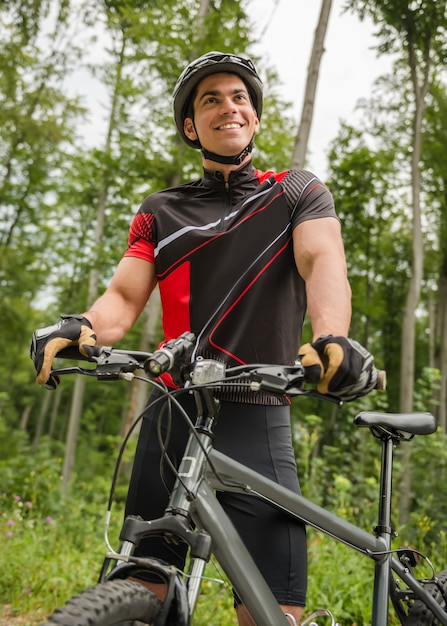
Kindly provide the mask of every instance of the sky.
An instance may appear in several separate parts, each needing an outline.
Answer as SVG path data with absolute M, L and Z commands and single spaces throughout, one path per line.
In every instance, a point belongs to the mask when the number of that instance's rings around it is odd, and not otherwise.
M 341 13 L 346 0 L 333 0 L 325 41 L 325 49 L 320 68 L 306 167 L 324 179 L 327 172 L 327 152 L 329 143 L 337 135 L 341 120 L 353 123 L 361 114 L 355 110 L 358 100 L 371 97 L 374 80 L 392 71 L 390 58 L 379 58 L 373 48 L 378 42 L 374 36 L 375 28 L 370 20 L 361 22 L 357 16 L 350 13 Z M 266 55 L 278 72 L 282 85 L 281 94 L 285 100 L 292 102 L 294 118 L 298 121 L 300 117 L 309 61 L 322 0 L 256 0 L 255 4 L 260 7 L 255 22 L 259 33 L 263 33 L 261 44 L 255 48 L 256 54 Z

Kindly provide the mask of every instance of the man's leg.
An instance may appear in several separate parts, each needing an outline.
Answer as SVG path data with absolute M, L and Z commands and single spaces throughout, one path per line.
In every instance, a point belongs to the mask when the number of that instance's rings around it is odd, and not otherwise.
M 289 622 L 295 621 L 299 624 L 305 601 L 307 574 L 307 554 L 305 527 L 256 497 L 245 494 L 219 493 L 218 497 L 227 513 L 232 520 L 283 611 L 290 614 Z M 223 402 L 216 430 L 215 447 L 225 453 L 293 491 L 300 492 L 291 437 L 289 407 L 283 406 L 241 405 Z M 240 626 L 253 626 L 253 621 L 243 606 L 239 604 L 237 611 Z

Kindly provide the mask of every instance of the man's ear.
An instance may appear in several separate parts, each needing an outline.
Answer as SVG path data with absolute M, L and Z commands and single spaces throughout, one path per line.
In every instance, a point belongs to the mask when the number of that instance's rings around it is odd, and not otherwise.
M 259 131 L 260 127 L 260 122 L 258 118 L 256 110 L 254 110 L 255 120 L 255 125 L 254 132 L 256 135 Z
M 198 138 L 192 118 L 188 117 L 184 119 L 184 132 L 187 138 L 191 140 L 191 141 L 195 141 L 199 139 Z

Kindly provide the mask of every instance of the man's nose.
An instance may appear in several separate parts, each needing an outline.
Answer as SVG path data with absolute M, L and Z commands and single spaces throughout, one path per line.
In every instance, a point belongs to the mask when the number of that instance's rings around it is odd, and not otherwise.
M 237 111 L 237 108 L 232 98 L 230 97 L 229 97 L 222 100 L 220 110 L 221 114 L 231 114 Z

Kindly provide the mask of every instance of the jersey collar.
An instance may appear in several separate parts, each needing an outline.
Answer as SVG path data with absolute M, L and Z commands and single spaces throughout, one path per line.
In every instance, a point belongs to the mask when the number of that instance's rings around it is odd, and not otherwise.
M 250 160 L 241 167 L 230 172 L 229 177 L 229 185 L 232 186 L 242 184 L 254 178 L 255 174 L 255 168 Z M 218 171 L 212 171 L 204 169 L 203 181 L 206 186 L 221 187 L 225 187 L 225 182 L 223 174 Z

